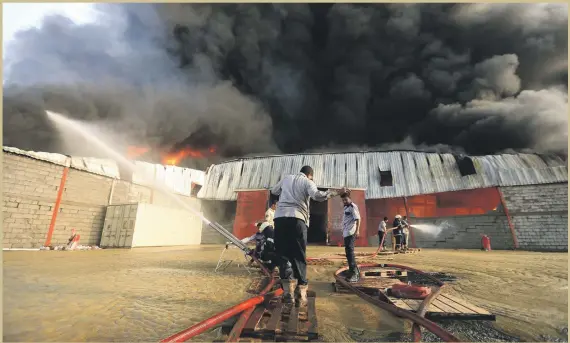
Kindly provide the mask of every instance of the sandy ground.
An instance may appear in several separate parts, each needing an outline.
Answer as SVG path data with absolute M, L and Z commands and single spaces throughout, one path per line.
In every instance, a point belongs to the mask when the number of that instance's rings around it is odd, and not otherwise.
M 4 341 L 157 341 L 206 318 L 248 297 L 246 290 L 252 279 L 245 271 L 234 266 L 219 275 L 213 272 L 222 246 L 201 246 L 192 248 L 159 248 L 130 250 L 7 252 L 3 253 L 3 296 Z M 418 254 L 398 255 L 391 261 L 429 271 L 450 273 L 460 278 L 451 289 L 468 300 L 497 314 L 496 328 L 524 340 L 543 340 L 547 337 L 567 340 L 568 312 L 568 255 L 564 253 L 541 253 L 502 251 L 489 252 L 446 250 L 423 250 Z M 340 295 L 332 292 L 332 273 L 340 266 L 340 261 L 334 266 L 309 266 L 310 287 L 316 291 L 320 333 L 323 341 L 379 341 L 403 330 L 409 330 L 409 324 L 374 307 L 353 295 Z M 309 247 L 308 256 L 318 257 L 343 251 L 335 247 Z M 218 334 L 218 330 L 197 337 L 201 341 L 214 339 Z M 239 252 L 233 251 L 232 256 L 239 259 Z M 374 250 L 361 248 L 360 252 Z

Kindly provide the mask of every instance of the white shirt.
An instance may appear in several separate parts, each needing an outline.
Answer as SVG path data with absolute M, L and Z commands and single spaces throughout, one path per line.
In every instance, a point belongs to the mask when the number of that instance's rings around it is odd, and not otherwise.
M 271 208 L 269 208 L 265 213 L 265 221 L 270 224 L 273 228 L 274 226 L 274 221 L 275 211 Z
M 383 220 L 381 220 L 378 230 L 378 231 L 383 232 L 385 232 L 387 228 L 387 225 L 385 221 Z
M 361 219 L 357 205 L 354 203 L 344 206 L 343 217 L 343 237 L 353 236 L 356 232 L 357 226 L 357 221 Z
M 319 191 L 316 185 L 313 181 L 308 179 L 306 175 L 302 173 L 285 176 L 280 182 L 271 189 L 271 193 L 275 195 L 280 196 L 274 216 L 274 218 L 289 217 L 301 219 L 309 226 L 309 213 L 310 199 L 320 202 L 325 201 L 335 194 L 330 191 Z

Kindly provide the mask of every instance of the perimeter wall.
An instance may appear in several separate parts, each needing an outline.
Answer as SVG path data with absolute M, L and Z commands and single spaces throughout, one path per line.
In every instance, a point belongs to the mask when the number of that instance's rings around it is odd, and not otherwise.
M 153 192 L 151 188 L 126 181 L 64 166 L 18 154 L 3 152 L 3 248 L 41 248 L 45 243 L 54 213 L 56 201 L 64 172 L 67 169 L 60 205 L 53 228 L 51 243 L 53 246 L 66 244 L 73 228 L 81 237 L 79 244 L 88 245 L 99 245 L 103 226 L 106 206 L 110 204 L 149 203 L 175 208 L 182 207 L 177 202 L 159 192 Z M 193 197 L 177 194 L 176 196 L 184 202 L 199 210 L 200 201 Z

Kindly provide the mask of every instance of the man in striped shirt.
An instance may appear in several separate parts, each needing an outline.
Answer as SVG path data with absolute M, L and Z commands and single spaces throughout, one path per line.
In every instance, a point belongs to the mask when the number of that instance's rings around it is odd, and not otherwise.
M 360 227 L 361 219 L 358 207 L 355 203 L 353 203 L 348 192 L 341 195 L 341 196 L 344 207 L 343 216 L 343 236 L 346 256 L 349 268 L 349 274 L 347 281 L 354 283 L 360 281 L 360 271 L 357 265 L 354 250 L 355 241 L 360 235 Z
M 305 306 L 307 302 L 308 281 L 306 275 L 306 252 L 310 199 L 321 202 L 325 201 L 339 194 L 339 191 L 330 190 L 326 191 L 319 191 L 313 180 L 313 169 L 309 166 L 304 166 L 298 174 L 286 176 L 270 190 L 273 195 L 280 196 L 274 218 L 275 230 L 275 244 L 276 252 L 280 259 L 279 265 L 280 276 L 284 291 L 283 298 L 285 302 L 292 302 L 294 293 L 298 288 L 300 299 L 300 305 Z M 346 193 L 346 188 L 341 191 Z

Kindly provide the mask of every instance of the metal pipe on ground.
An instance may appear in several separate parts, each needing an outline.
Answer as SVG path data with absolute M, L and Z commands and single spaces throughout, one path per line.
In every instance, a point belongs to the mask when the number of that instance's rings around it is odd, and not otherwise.
M 275 292 L 250 298 L 197 324 L 196 324 L 191 327 L 160 341 L 161 342 L 184 342 L 196 336 L 234 316 L 265 301 L 266 299 L 282 295 L 283 290 L 278 288 Z

